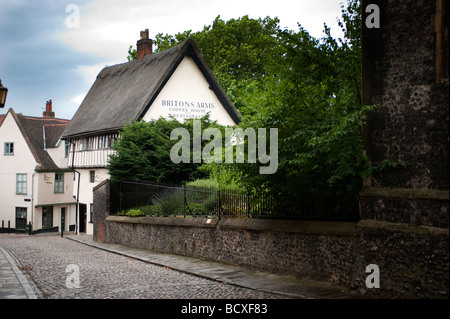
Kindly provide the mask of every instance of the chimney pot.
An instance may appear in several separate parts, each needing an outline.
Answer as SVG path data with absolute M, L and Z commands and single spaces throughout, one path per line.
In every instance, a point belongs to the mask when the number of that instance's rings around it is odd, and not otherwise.
M 47 101 L 46 106 L 46 111 L 48 112 L 52 112 L 52 100 L 48 100 L 50 101 Z
M 149 29 L 145 29 L 145 31 L 140 31 L 140 39 L 143 40 L 148 40 L 149 38 Z
M 139 60 L 143 58 L 148 55 L 152 54 L 152 50 L 153 42 L 149 37 L 149 29 L 145 29 L 145 31 L 140 31 L 140 40 L 137 41 L 137 60 Z
M 55 118 L 55 114 L 52 110 L 52 100 L 50 100 L 46 102 L 46 111 L 43 112 L 43 118 Z

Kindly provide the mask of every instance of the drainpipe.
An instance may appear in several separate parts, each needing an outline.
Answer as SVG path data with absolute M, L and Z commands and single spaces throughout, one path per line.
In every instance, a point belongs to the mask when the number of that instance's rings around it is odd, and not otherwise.
M 75 230 L 74 234 L 77 235 L 78 229 L 78 222 L 79 204 L 79 197 L 80 181 L 81 175 L 79 171 L 74 170 L 78 175 L 77 196 L 76 213 L 76 218 L 75 223 L 76 221 Z M 75 175 L 74 176 L 75 178 Z
M 76 205 L 75 228 L 74 235 L 77 235 L 78 227 L 78 222 L 79 202 L 79 197 L 80 181 L 81 175 L 74 167 L 74 161 L 75 147 L 75 143 L 70 140 L 69 139 L 69 143 L 73 145 L 72 160 L 72 169 L 74 173 L 74 181 L 75 179 L 75 173 L 79 174 L 78 175 L 77 191 L 76 200 L 77 201 Z
M 43 126 L 43 136 L 44 146 L 44 150 L 47 150 L 46 137 L 45 130 L 45 126 Z
M 33 172 L 32 177 L 32 184 L 31 201 L 31 224 L 34 225 L 34 179 L 36 172 Z

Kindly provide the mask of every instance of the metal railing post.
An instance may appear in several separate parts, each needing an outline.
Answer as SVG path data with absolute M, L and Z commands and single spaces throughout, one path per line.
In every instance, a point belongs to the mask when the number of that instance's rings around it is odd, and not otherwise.
M 218 218 L 219 222 L 221 219 L 221 215 L 220 217 L 222 209 L 221 196 L 221 192 L 219 189 L 218 193 L 219 197 L 219 205 L 218 214 Z
M 247 217 L 250 218 L 251 214 L 251 205 L 250 198 L 250 194 L 248 191 L 247 196 Z
M 184 218 L 186 218 L 186 184 L 183 185 L 184 202 L 184 209 L 183 207 Z

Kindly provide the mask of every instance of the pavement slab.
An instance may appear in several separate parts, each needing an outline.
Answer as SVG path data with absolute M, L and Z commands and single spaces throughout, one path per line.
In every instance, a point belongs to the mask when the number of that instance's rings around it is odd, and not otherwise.
M 0 299 L 37 299 L 37 298 L 27 279 L 18 267 L 18 263 L 7 250 L 0 246 Z

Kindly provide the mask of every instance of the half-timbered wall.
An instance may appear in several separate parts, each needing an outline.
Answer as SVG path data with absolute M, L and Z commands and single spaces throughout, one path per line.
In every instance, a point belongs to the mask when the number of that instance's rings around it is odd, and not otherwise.
M 111 134 L 106 134 L 81 138 L 72 140 L 73 143 L 70 148 L 68 159 L 69 167 L 81 168 L 98 167 L 106 167 L 109 159 L 109 156 L 115 152 L 112 147 L 115 141 L 119 137 L 118 133 L 109 133 Z

